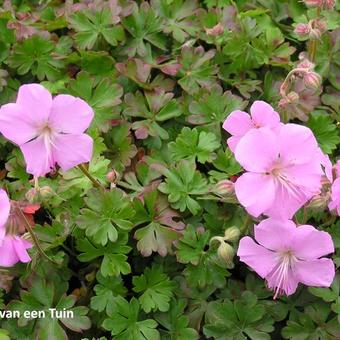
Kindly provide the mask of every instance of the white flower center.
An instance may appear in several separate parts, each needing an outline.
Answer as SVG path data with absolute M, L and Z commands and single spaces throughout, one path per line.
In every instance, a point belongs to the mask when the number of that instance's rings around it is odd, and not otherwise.
M 275 290 L 275 294 L 273 299 L 277 299 L 277 296 L 289 291 L 290 284 L 292 279 L 290 276 L 292 275 L 291 270 L 297 260 L 293 253 L 289 250 L 282 252 L 278 253 L 278 263 L 267 277 L 268 283 L 269 281 L 271 285 L 270 289 L 271 288 Z

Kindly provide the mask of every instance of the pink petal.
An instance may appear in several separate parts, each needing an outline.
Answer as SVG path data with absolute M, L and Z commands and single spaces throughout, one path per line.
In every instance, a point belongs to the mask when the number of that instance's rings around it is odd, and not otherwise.
M 55 163 L 53 160 L 53 156 L 50 149 L 52 147 L 47 143 L 46 143 L 43 136 L 40 136 L 32 141 L 22 145 L 20 148 L 23 153 L 26 163 L 26 171 L 31 174 L 38 177 L 43 176 L 50 172 L 53 168 Z
M 20 145 L 28 141 L 37 136 L 37 130 L 35 126 L 34 127 L 34 122 L 30 116 L 26 114 L 26 110 L 24 108 L 17 104 L 10 103 L 2 106 L 0 110 L 0 132 L 9 140 L 16 144 Z
M 235 157 L 238 162 L 248 171 L 257 172 L 266 172 L 270 170 L 273 164 L 278 158 L 278 145 L 276 135 L 272 131 L 267 128 L 260 128 L 251 130 L 242 137 L 235 150 Z
M 30 262 L 31 259 L 28 253 L 27 254 L 27 249 L 30 249 L 32 246 L 32 244 L 26 240 L 22 238 L 18 237 L 14 237 L 13 242 L 14 249 L 17 255 L 19 260 L 24 263 Z
M 307 163 L 314 159 L 318 158 L 320 164 L 320 160 L 318 157 L 319 152 L 317 142 L 312 131 L 308 128 L 304 126 L 295 124 L 286 124 L 281 126 L 279 134 L 279 143 L 280 155 L 283 164 L 302 164 Z
M 235 192 L 238 200 L 246 209 L 253 216 L 257 217 L 269 208 L 273 203 L 275 196 L 275 188 L 273 180 L 271 176 L 262 174 L 250 173 L 245 173 L 236 180 L 235 186 Z
M 49 117 L 52 104 L 52 96 L 48 90 L 39 84 L 27 84 L 25 85 L 21 85 L 19 89 L 16 103 L 24 109 L 24 115 L 28 118 L 26 119 L 34 122 L 38 125 L 41 125 L 47 122 Z
M 0 266 L 6 267 L 10 267 L 17 263 L 19 260 L 18 256 L 14 247 L 13 241 L 13 237 L 9 236 L 6 236 L 3 241 L 0 247 Z
M 291 246 L 295 256 L 300 259 L 307 260 L 316 259 L 320 257 L 334 252 L 334 247 L 333 242 L 331 237 L 328 233 L 324 231 L 320 231 L 309 225 L 302 225 L 297 227 L 292 242 Z
M 331 201 L 328 206 L 330 210 L 337 209 L 337 212 L 340 217 L 340 178 L 337 178 L 333 183 L 331 189 Z
M 335 274 L 334 262 L 330 259 L 322 258 L 323 259 L 318 259 L 307 261 L 299 261 L 295 263 L 294 267 L 294 271 L 296 276 L 299 280 L 302 283 L 309 286 L 324 287 L 328 287 L 332 284 Z
M 83 100 L 79 98 L 68 95 L 57 95 L 53 100 L 51 112 L 49 119 L 50 126 L 56 131 L 59 132 L 75 134 L 80 134 L 84 132 L 89 126 L 93 118 L 94 113 L 91 107 Z
M 288 189 L 280 183 L 276 183 L 275 190 L 275 197 L 273 201 L 271 206 L 263 213 L 271 218 L 280 219 L 291 219 L 297 210 L 303 206 L 308 200 L 304 195 L 297 194 L 295 190 L 290 188 Z
M 268 249 L 275 251 L 284 251 L 290 248 L 291 241 L 295 234 L 296 226 L 294 222 L 290 220 L 277 220 L 270 218 L 262 221 L 254 228 L 255 236 L 256 241 L 260 244 Z
M 230 113 L 230 114 L 224 122 L 222 126 L 223 128 L 224 129 L 232 135 L 237 136 L 242 136 L 251 129 L 254 128 L 253 124 L 248 113 L 247 113 L 243 111 L 237 110 Z
M 56 162 L 61 167 L 63 171 L 66 171 L 73 167 L 82 163 L 89 162 L 92 156 L 93 142 L 92 138 L 85 134 L 76 135 L 66 134 L 58 134 L 54 140 L 53 151 L 53 155 Z
M 245 263 L 255 271 L 259 275 L 263 278 L 267 276 L 273 269 L 276 266 L 277 262 L 275 258 L 275 253 L 272 252 L 261 246 L 257 244 L 249 237 L 243 237 L 240 241 L 238 250 L 237 254 L 240 258 L 241 261 Z
M 280 117 L 279 115 L 270 105 L 263 101 L 255 101 L 252 105 L 250 109 L 250 110 L 254 125 L 257 127 L 262 127 L 267 126 L 265 127 L 273 128 L 279 125 L 280 121 Z
M 229 147 L 232 152 L 235 152 L 235 149 L 237 145 L 241 139 L 243 137 L 236 136 L 232 136 L 227 139 L 227 143 Z
M 281 170 L 281 173 L 285 175 L 290 182 L 295 185 L 307 200 L 313 196 L 318 193 L 321 188 L 321 180 L 323 173 L 319 160 L 316 158 L 311 161 L 305 164 L 291 166 Z
M 10 211 L 10 202 L 7 193 L 2 189 L 0 189 L 0 235 L 2 234 L 2 230 L 3 230 L 8 219 Z

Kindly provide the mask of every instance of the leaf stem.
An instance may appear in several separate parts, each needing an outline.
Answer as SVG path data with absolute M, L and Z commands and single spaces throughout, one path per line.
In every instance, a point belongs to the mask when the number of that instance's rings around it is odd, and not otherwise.
M 59 264 L 48 256 L 42 248 L 40 244 L 38 239 L 34 233 L 33 230 L 26 217 L 20 208 L 18 208 L 18 210 L 21 215 L 21 216 L 25 222 L 26 228 L 30 235 L 31 235 L 33 242 L 37 248 L 39 253 L 45 258 L 49 261 L 57 265 L 59 265 Z
M 95 187 L 101 190 L 101 191 L 105 191 L 105 189 L 103 185 L 97 180 L 93 177 L 84 165 L 85 164 L 80 164 L 76 167 L 81 170 L 86 177 L 93 183 L 94 187 Z

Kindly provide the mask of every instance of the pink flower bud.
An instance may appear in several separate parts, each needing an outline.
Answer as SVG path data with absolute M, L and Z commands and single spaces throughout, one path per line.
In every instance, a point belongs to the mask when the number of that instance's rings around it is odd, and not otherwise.
M 327 24 L 324 20 L 316 19 L 312 21 L 312 27 L 319 29 L 321 32 L 325 32 L 327 29 Z
M 327 10 L 332 10 L 334 8 L 335 4 L 335 0 L 323 0 L 323 8 Z
M 222 34 L 224 30 L 224 29 L 221 23 L 219 23 L 214 26 L 215 27 L 209 28 L 205 28 L 206 34 L 212 36 L 217 36 Z
M 106 176 L 108 181 L 111 183 L 115 183 L 118 178 L 119 178 L 119 173 L 115 170 L 111 170 L 113 171 L 108 172 Z
M 322 81 L 322 80 L 321 76 L 317 73 L 312 71 L 305 73 L 303 77 L 303 80 L 306 87 L 313 90 L 317 90 L 320 89 Z
M 304 3 L 309 7 L 319 7 L 324 9 L 329 10 L 333 9 L 335 5 L 335 0 L 304 0 Z
M 309 35 L 311 29 L 310 25 L 301 23 L 300 23 L 295 27 L 294 31 L 298 36 L 305 37 Z
M 232 194 L 234 193 L 234 184 L 232 181 L 228 180 L 220 180 L 216 185 L 216 189 L 213 191 L 217 194 L 222 196 Z
M 309 38 L 312 40 L 320 40 L 322 33 L 320 30 L 321 29 L 316 28 L 312 28 L 309 33 Z

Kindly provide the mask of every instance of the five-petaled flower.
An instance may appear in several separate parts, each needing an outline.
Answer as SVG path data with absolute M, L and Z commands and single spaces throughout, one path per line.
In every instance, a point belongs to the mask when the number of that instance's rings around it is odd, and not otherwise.
M 247 172 L 240 176 L 235 184 L 235 192 L 239 201 L 251 215 L 257 217 L 262 213 L 268 216 L 278 218 L 292 218 L 296 211 L 300 208 L 321 189 L 321 179 L 323 172 L 321 167 L 320 154 L 316 139 L 309 128 L 294 124 L 286 124 L 281 126 L 277 132 L 267 128 L 254 129 L 248 132 L 239 142 L 235 150 L 235 157 Z
M 10 103 L 2 106 L 0 110 L 0 132 L 8 139 L 18 145 L 23 153 L 27 167 L 27 172 L 36 176 L 43 176 L 50 172 L 57 164 L 65 171 L 83 162 L 87 162 L 91 159 L 93 144 L 92 138 L 83 132 L 89 127 L 94 115 L 90 106 L 84 100 L 68 95 L 57 95 L 54 99 L 49 91 L 39 84 L 27 84 L 20 87 L 17 98 L 16 103 Z
M 330 235 L 326 232 L 320 231 L 309 225 L 302 225 L 297 227 L 291 220 L 282 221 L 269 218 L 259 223 L 254 229 L 256 242 L 251 238 L 247 236 L 242 238 L 240 242 L 237 255 L 239 256 L 241 261 L 245 263 L 253 269 L 257 274 L 266 279 L 269 288 L 275 291 L 274 299 L 281 294 L 291 295 L 295 292 L 299 283 L 302 283 L 309 286 L 324 287 L 329 287 L 334 279 L 335 271 L 334 265 L 331 259 L 321 257 L 334 252 L 334 246 Z

